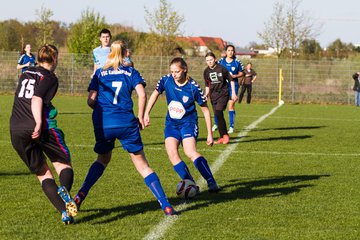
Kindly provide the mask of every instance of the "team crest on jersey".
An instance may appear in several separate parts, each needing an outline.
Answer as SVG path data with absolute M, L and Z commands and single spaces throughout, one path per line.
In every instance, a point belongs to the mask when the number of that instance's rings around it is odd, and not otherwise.
M 187 96 L 183 96 L 182 99 L 182 100 L 185 104 L 189 99 L 189 97 Z
M 235 67 L 231 67 L 231 70 L 234 71 L 235 71 Z

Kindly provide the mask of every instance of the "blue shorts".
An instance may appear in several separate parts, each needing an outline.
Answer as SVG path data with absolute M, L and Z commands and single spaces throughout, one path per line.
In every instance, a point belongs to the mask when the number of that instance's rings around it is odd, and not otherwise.
M 184 138 L 194 137 L 196 140 L 199 134 L 199 129 L 197 124 L 195 123 L 186 123 L 181 125 L 176 126 L 172 125 L 166 125 L 164 131 L 165 139 L 169 137 L 173 137 L 177 139 L 180 143 Z
M 235 83 L 235 91 L 236 95 L 238 95 L 239 85 L 240 84 Z M 229 83 L 229 91 L 230 101 L 232 96 L 231 86 Z
M 99 154 L 105 154 L 111 151 L 114 147 L 115 139 L 117 139 L 121 142 L 123 149 L 131 153 L 135 153 L 143 149 L 143 144 L 141 138 L 140 131 L 138 126 L 134 127 L 111 128 L 107 129 L 94 129 L 95 134 L 96 142 L 94 149 L 95 152 Z

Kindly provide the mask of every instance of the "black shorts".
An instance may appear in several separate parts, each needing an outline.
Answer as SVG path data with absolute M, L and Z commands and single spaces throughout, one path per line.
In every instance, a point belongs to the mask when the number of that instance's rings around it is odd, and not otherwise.
M 63 132 L 59 128 L 55 128 L 47 130 L 41 133 L 41 137 L 37 140 L 33 140 L 31 137 L 33 130 L 11 130 L 11 141 L 14 148 L 32 173 L 36 173 L 40 170 L 44 163 L 46 159 L 45 154 L 49 158 L 51 162 L 59 162 L 69 164 L 71 161 L 70 153 L 67 146 L 66 146 Z
M 212 107 L 214 111 L 224 111 L 226 109 L 229 98 L 228 96 L 224 96 L 224 97 L 217 98 L 216 100 L 212 100 L 211 98 L 211 101 Z

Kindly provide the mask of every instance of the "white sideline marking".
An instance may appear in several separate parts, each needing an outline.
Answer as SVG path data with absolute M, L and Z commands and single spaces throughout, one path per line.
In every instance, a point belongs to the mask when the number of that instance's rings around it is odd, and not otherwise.
M 320 156 L 334 157 L 338 156 L 351 157 L 355 157 L 360 156 L 360 153 L 331 153 L 325 152 L 327 153 L 321 152 L 289 152 L 267 151 L 251 151 L 233 150 L 232 153 L 247 153 L 254 154 L 275 155 L 299 155 Z M 217 152 L 221 153 L 224 151 L 220 149 L 198 148 L 197 150 L 200 152 Z M 68 144 L 68 147 L 80 147 L 91 148 L 95 147 L 93 145 L 79 144 Z M 145 149 L 162 151 L 164 150 L 164 148 L 158 147 L 146 147 Z M 11 145 L 11 141 L 0 140 L 1 145 L 2 144 L 6 144 Z
M 215 161 L 212 165 L 211 168 L 213 175 L 217 172 L 237 146 L 240 141 L 244 137 L 260 123 L 265 119 L 274 113 L 277 109 L 281 107 L 281 105 L 277 105 L 279 106 L 274 107 L 270 112 L 262 116 L 245 128 L 245 130 L 241 132 L 237 135 L 237 139 L 235 140 L 235 144 L 229 144 L 226 148 Z M 164 236 L 166 232 L 181 216 L 176 216 L 174 217 L 165 217 L 143 238 L 146 240 L 151 240 L 158 239 Z M 184 203 L 175 207 L 177 211 L 185 210 L 188 206 L 188 204 Z M 196 181 L 201 189 L 206 185 L 204 178 L 202 178 Z

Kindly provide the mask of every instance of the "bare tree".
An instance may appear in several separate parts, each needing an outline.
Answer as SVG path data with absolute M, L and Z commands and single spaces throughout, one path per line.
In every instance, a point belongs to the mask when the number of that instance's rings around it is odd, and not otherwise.
M 301 43 L 307 39 L 314 38 L 319 31 L 315 28 L 315 21 L 310 18 L 310 16 L 303 12 L 299 11 L 301 0 L 288 0 L 287 5 L 282 2 L 276 2 L 274 6 L 274 11 L 269 21 L 265 22 L 265 28 L 264 32 L 258 34 L 268 47 L 272 47 L 276 48 L 278 58 L 286 52 L 283 51 L 287 50 L 290 55 L 291 66 L 290 73 L 290 83 L 292 91 L 292 99 L 294 100 L 295 87 L 294 70 L 294 64 L 293 58 L 296 56 Z
M 39 36 L 42 36 L 37 39 L 37 45 L 40 46 L 46 43 L 52 44 L 54 41 L 53 34 L 53 30 L 50 19 L 53 15 L 52 9 L 48 9 L 43 6 L 40 8 L 42 9 L 36 10 L 36 15 L 38 16 L 38 20 L 36 22 L 39 32 Z
M 273 7 L 273 12 L 271 16 L 269 21 L 264 22 L 264 28 L 265 28 L 263 32 L 258 32 L 258 36 L 263 40 L 265 45 L 269 47 L 273 47 L 276 51 L 278 57 L 281 57 L 280 56 L 282 52 L 286 47 L 286 35 L 285 31 L 286 27 L 286 21 L 284 11 L 284 6 L 282 3 L 276 2 Z
M 318 34 L 321 26 L 316 26 L 316 23 L 307 13 L 299 11 L 301 0 L 288 0 L 287 5 L 282 2 L 276 2 L 274 6 L 272 14 L 270 20 L 265 22 L 265 31 L 258 33 L 259 36 L 264 42 L 268 47 L 272 47 L 276 49 L 279 58 L 284 50 L 288 49 L 291 57 L 296 55 L 297 50 L 298 50 L 301 43 L 306 39 L 311 39 L 315 38 Z
M 307 39 L 312 39 L 316 37 L 319 32 L 316 26 L 315 22 L 309 15 L 304 12 L 300 12 L 299 7 L 302 0 L 289 0 L 289 4 L 288 9 L 286 16 L 286 27 L 285 29 L 286 35 L 285 37 L 286 45 L 289 49 L 292 56 L 295 56 L 302 42 Z

